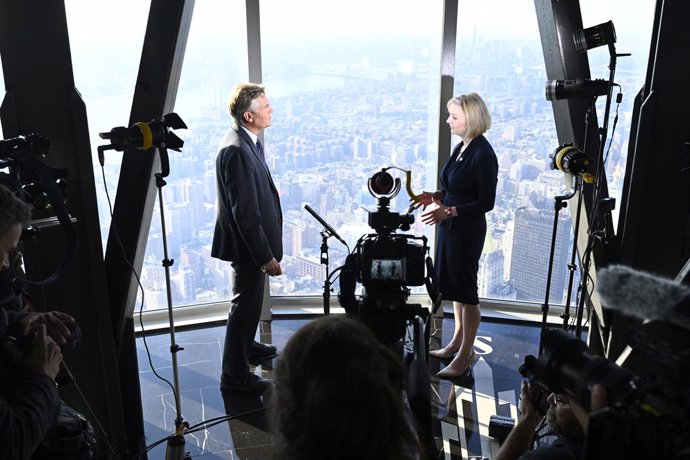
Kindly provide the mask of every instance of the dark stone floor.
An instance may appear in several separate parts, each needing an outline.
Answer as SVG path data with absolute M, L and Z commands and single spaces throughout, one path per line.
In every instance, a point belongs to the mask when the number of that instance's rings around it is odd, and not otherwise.
M 516 403 L 522 378 L 517 370 L 527 354 L 538 355 L 540 326 L 535 324 L 498 322 L 484 319 L 475 342 L 475 351 L 481 357 L 470 374 L 454 382 L 437 379 L 434 374 L 444 366 L 435 359 L 430 360 L 432 417 L 432 428 L 437 458 L 454 459 L 477 457 L 491 458 L 498 445 L 488 434 L 491 415 L 516 416 Z M 180 411 L 184 420 L 193 428 L 205 421 L 207 425 L 198 431 L 185 435 L 185 449 L 193 458 L 214 459 L 271 459 L 273 444 L 264 408 L 270 406 L 270 392 L 262 397 L 233 392 L 220 393 L 219 384 L 221 356 L 225 327 L 221 325 L 176 332 L 176 343 L 185 349 L 177 353 L 177 362 L 180 391 Z M 137 339 L 141 386 L 147 445 L 151 445 L 174 433 L 177 409 L 172 390 L 174 380 L 171 361 L 169 334 L 158 334 L 145 338 L 155 372 L 151 370 L 142 338 Z M 281 350 L 295 330 L 308 322 L 309 318 L 280 318 L 262 324 L 258 339 L 265 343 L 273 343 Z M 431 319 L 431 349 L 439 348 L 440 343 L 446 344 L 452 335 L 453 319 Z M 151 449 L 147 458 L 156 460 L 165 458 L 166 444 L 165 440 L 159 445 Z M 270 365 L 256 367 L 255 373 L 270 378 L 272 370 Z M 229 421 L 225 420 L 225 415 L 241 415 Z M 167 379 L 170 384 L 159 379 L 155 373 Z

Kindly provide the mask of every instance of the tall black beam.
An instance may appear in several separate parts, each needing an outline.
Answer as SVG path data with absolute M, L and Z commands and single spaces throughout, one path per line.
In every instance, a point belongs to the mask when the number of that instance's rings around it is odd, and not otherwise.
M 686 19 L 690 13 L 690 3 L 679 1 L 658 1 L 648 70 L 640 108 L 637 131 L 631 134 L 631 145 L 623 194 L 624 201 L 619 223 L 622 262 L 631 266 L 674 278 L 690 256 L 690 163 L 690 115 L 687 110 L 690 94 L 687 76 L 690 71 L 690 63 L 687 58 L 690 41 Z
M 139 379 L 136 352 L 133 317 L 138 287 L 137 279 L 132 270 L 141 273 L 156 195 L 155 173 L 161 172 L 160 157 L 154 148 L 144 152 L 134 149 L 124 152 L 106 252 L 105 263 L 109 284 L 109 295 L 117 347 L 123 397 L 128 401 L 125 413 L 129 452 L 138 452 L 145 443 Z M 183 58 L 192 18 L 194 0 L 152 0 L 150 9 L 128 127 L 137 122 L 146 122 L 159 118 L 173 110 L 179 82 Z M 172 170 L 176 164 L 170 164 Z
M 38 0 L 33 2 L 0 1 L 0 47 L 6 91 L 0 111 L 5 138 L 38 133 L 48 138 L 53 146 L 45 161 L 52 168 L 61 168 L 67 172 L 67 208 L 73 219 L 80 243 L 70 266 L 57 280 L 42 287 L 33 286 L 30 290 L 35 310 L 63 310 L 75 317 L 83 332 L 81 343 L 75 350 L 65 353 L 65 360 L 86 399 L 86 404 L 79 397 L 74 384 L 61 391 L 63 397 L 93 421 L 103 426 L 113 447 L 124 453 L 125 439 L 123 405 L 118 373 L 112 364 L 117 360 L 107 292 L 106 273 L 103 261 L 94 179 L 85 105 L 75 88 L 64 2 L 51 0 Z M 62 262 L 66 243 L 61 226 L 48 222 L 37 235 L 24 243 L 25 267 L 29 279 L 45 279 Z M 50 211 L 44 211 L 49 219 Z
M 260 0 L 245 0 L 246 13 L 247 35 L 248 71 L 249 81 L 255 83 L 262 83 L 263 74 L 262 73 L 262 48 L 260 22 Z
M 438 110 L 438 134 L 436 176 L 436 190 L 440 189 L 440 173 L 451 153 L 451 144 L 452 136 L 448 125 L 446 121 L 448 117 L 447 103 L 454 95 L 457 32 L 458 12 L 458 0 L 444 0 L 442 30 L 442 37 L 440 72 L 440 96 Z M 434 316 L 443 317 L 443 308 L 439 308 Z
M 686 79 L 690 69 L 687 52 L 690 47 L 690 36 L 687 32 L 687 19 L 690 14 L 690 3 L 682 1 L 659 1 L 656 6 L 645 87 L 638 94 L 639 111 L 632 125 L 637 127 L 631 134 L 618 228 L 621 262 L 626 265 L 675 279 L 690 257 L 690 115 L 686 109 L 690 99 L 690 87 Z M 611 348 L 617 356 L 626 345 L 626 334 L 613 335 Z M 625 363 L 631 368 L 640 369 L 635 353 Z
M 438 118 L 438 144 L 437 167 L 437 176 L 440 177 L 440 172 L 443 167 L 450 156 L 451 146 L 451 135 L 449 127 L 446 121 L 448 114 L 446 104 L 454 95 L 454 91 L 457 33 L 458 11 L 458 4 L 457 0 L 444 0 L 442 32 L 441 67 L 440 68 L 441 74 L 439 107 Z M 437 189 L 441 186 L 437 183 Z

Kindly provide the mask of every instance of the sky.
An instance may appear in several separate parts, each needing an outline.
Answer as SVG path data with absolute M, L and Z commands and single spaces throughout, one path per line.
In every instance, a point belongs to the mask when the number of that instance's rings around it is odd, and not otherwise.
M 428 33 L 429 24 L 437 23 L 441 27 L 440 19 L 443 6 L 442 0 L 349 0 L 345 1 L 311 0 L 260 0 L 262 20 L 262 34 L 271 35 L 308 33 L 313 34 L 326 33 L 330 35 L 357 36 L 363 34 L 404 34 Z M 148 3 L 144 0 L 120 0 L 116 2 L 101 0 L 65 0 L 71 34 L 76 38 L 122 36 L 122 27 L 132 30 L 144 30 L 148 15 Z M 459 0 L 459 20 L 485 25 L 483 34 L 491 38 L 532 36 L 537 25 L 534 0 Z M 580 0 L 584 27 L 613 20 L 620 40 L 634 40 L 641 30 L 651 30 L 655 0 Z M 242 24 L 245 19 L 245 0 L 195 0 L 195 20 L 205 25 L 202 32 L 210 37 L 222 33 L 222 28 L 231 28 L 234 23 Z

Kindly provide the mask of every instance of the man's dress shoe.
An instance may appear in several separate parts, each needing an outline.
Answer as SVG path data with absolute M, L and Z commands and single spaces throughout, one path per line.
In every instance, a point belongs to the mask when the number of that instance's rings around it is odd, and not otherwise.
M 221 390 L 230 390 L 254 393 L 263 393 L 271 387 L 271 381 L 267 379 L 264 379 L 252 373 L 248 373 L 241 376 L 230 376 L 223 374 L 221 378 Z
M 277 349 L 275 346 L 268 344 L 263 344 L 255 341 L 251 346 L 249 351 L 248 360 L 250 364 L 255 366 L 259 365 L 263 362 L 267 361 L 274 358 L 278 356 Z

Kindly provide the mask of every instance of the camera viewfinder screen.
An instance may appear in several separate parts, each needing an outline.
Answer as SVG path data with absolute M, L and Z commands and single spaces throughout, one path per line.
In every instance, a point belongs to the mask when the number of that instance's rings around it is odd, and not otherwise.
M 371 280 L 394 281 L 405 281 L 405 268 L 404 259 L 372 259 L 371 270 Z

